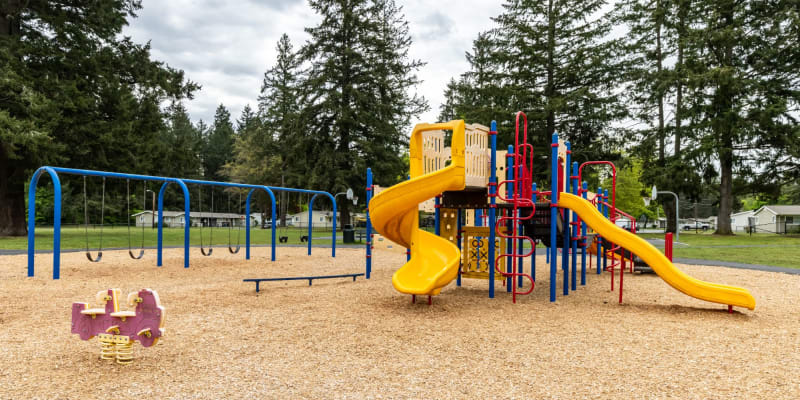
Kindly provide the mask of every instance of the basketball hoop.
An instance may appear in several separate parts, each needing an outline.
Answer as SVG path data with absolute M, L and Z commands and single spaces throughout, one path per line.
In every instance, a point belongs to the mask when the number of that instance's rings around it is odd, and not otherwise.
M 645 207 L 649 207 L 651 200 L 651 198 L 649 197 L 643 197 L 643 202 L 644 200 Z

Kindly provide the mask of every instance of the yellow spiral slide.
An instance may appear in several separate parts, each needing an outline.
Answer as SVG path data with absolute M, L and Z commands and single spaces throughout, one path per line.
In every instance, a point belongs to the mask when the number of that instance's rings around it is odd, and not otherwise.
M 692 277 L 678 269 L 657 249 L 642 238 L 619 227 L 609 221 L 589 202 L 572 194 L 560 193 L 557 206 L 575 211 L 585 223 L 604 238 L 611 242 L 619 245 L 637 255 L 646 263 L 669 285 L 689 296 L 711 302 L 747 308 L 751 310 L 755 309 L 755 300 L 748 290 L 742 288 L 706 282 Z
M 445 191 L 463 190 L 465 186 L 465 125 L 463 120 L 436 124 L 419 124 L 415 126 L 410 139 L 410 180 L 400 183 L 382 191 L 370 201 L 369 208 L 372 223 L 376 231 L 388 239 L 411 249 L 411 260 L 393 274 L 392 284 L 399 292 L 416 295 L 436 295 L 458 275 L 460 253 L 459 249 L 449 241 L 434 234 L 419 229 L 418 204 Z M 423 132 L 432 130 L 452 130 L 451 157 L 451 164 L 444 168 L 427 174 L 423 173 Z

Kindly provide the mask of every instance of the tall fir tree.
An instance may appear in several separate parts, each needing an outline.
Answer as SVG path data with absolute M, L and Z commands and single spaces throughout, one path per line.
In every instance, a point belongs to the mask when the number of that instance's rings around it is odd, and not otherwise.
M 203 174 L 205 179 L 218 181 L 225 180 L 223 166 L 233 158 L 233 144 L 235 139 L 235 135 L 229 112 L 222 103 L 216 109 L 213 126 L 206 133 L 203 154 Z
M 0 235 L 24 235 L 27 230 L 25 218 L 25 185 L 33 169 L 45 163 L 55 163 L 68 167 L 152 173 L 158 172 L 164 162 L 166 151 L 158 135 L 164 131 L 164 117 L 159 106 L 162 102 L 191 96 L 198 86 L 184 80 L 183 73 L 151 59 L 149 45 L 140 45 L 121 35 L 122 28 L 141 6 L 140 0 L 70 3 L 68 7 L 60 2 L 5 1 L 0 4 L 0 85 L 4 98 L 0 105 L 0 229 Z
M 300 185 L 305 172 L 302 163 L 305 158 L 303 151 L 304 136 L 300 118 L 301 103 L 300 84 L 303 78 L 300 66 L 301 61 L 294 50 L 289 37 L 284 33 L 280 38 L 276 46 L 277 55 L 275 64 L 264 73 L 262 84 L 258 101 L 258 112 L 263 124 L 263 129 L 259 130 L 252 139 L 254 147 L 248 150 L 254 152 L 253 157 L 261 160 L 264 167 L 270 166 L 271 174 L 266 169 L 261 177 L 276 185 Z M 277 155 L 279 160 L 278 168 L 271 168 L 272 155 Z
M 301 50 L 302 57 L 310 66 L 304 85 L 305 104 L 302 115 L 308 134 L 305 148 L 311 161 L 308 185 L 329 190 L 357 189 L 365 186 L 364 166 L 372 166 L 379 183 L 392 184 L 402 163 L 399 150 L 406 144 L 406 126 L 415 114 L 428 108 L 423 99 L 408 92 L 419 82 L 415 74 L 420 65 L 418 61 L 409 59 L 407 54 L 411 41 L 400 10 L 391 1 L 347 0 L 311 0 L 310 5 L 322 17 L 319 25 L 305 30 L 311 37 Z M 350 204 L 343 202 L 340 206 L 342 224 L 349 223 Z
M 796 22 L 797 8 L 790 2 L 776 2 L 715 0 L 699 3 L 696 14 L 701 16 L 700 23 L 694 26 L 687 37 L 691 45 L 699 49 L 698 61 L 691 65 L 689 84 L 696 96 L 693 100 L 692 112 L 698 121 L 696 149 L 707 156 L 708 165 L 719 164 L 719 175 L 714 168 L 707 168 L 707 178 L 718 183 L 719 212 L 717 234 L 732 234 L 729 216 L 734 208 L 736 181 L 749 181 L 753 184 L 785 181 L 797 173 L 797 162 L 800 157 L 800 127 L 796 114 L 800 100 L 800 93 L 797 89 L 800 78 L 800 49 L 797 45 L 798 28 L 792 24 L 792 17 Z
M 160 173 L 164 176 L 172 176 L 184 178 L 199 178 L 202 170 L 203 135 L 201 131 L 191 123 L 187 110 L 181 102 L 175 101 L 167 109 L 167 127 L 164 138 L 168 151 L 167 159 L 170 161 Z
M 682 153 L 680 148 L 681 132 L 685 130 L 682 117 L 684 88 L 685 28 L 691 21 L 687 19 L 687 8 L 691 6 L 692 0 L 623 0 L 616 4 L 614 21 L 629 28 L 622 39 L 623 45 L 620 57 L 623 61 L 624 99 L 629 106 L 630 118 L 637 122 L 635 127 L 627 130 L 629 140 L 636 144 L 632 150 L 643 162 L 642 180 L 649 185 L 655 185 L 664 190 L 670 190 L 690 199 L 697 200 L 701 194 L 702 188 L 693 157 Z M 668 231 L 675 232 L 677 228 L 674 212 L 674 198 L 664 195 L 663 200 Z M 674 150 L 671 155 L 666 145 L 673 132 Z M 667 60 L 677 59 L 671 68 Z M 669 115 L 675 115 L 670 121 Z
M 505 11 L 494 19 L 498 25 L 491 36 L 497 43 L 495 56 L 506 74 L 505 80 L 514 93 L 513 105 L 526 112 L 537 148 L 545 148 L 551 134 L 556 132 L 573 143 L 573 160 L 596 159 L 609 156 L 605 153 L 613 146 L 613 123 L 625 115 L 626 111 L 618 100 L 616 90 L 620 69 L 615 56 L 619 40 L 609 39 L 610 27 L 609 19 L 602 12 L 605 0 L 551 0 L 536 2 L 521 0 L 509 0 L 503 6 Z

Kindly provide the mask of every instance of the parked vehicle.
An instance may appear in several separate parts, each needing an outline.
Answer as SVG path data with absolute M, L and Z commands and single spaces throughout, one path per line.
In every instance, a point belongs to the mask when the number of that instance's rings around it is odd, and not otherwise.
M 712 228 L 709 223 L 701 221 L 691 221 L 693 222 L 682 223 L 680 226 L 682 231 L 699 230 L 706 231 Z

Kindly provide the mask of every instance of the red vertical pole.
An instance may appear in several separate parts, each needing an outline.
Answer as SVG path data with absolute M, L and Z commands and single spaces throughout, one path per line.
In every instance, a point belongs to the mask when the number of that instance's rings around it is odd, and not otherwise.
M 613 249 L 612 252 L 612 258 L 611 262 L 608 267 L 610 268 L 611 272 L 611 289 L 609 290 L 613 291 L 614 289 L 614 284 L 615 274 L 614 269 L 615 271 L 614 265 L 615 259 Z
M 668 259 L 672 262 L 673 258 L 673 235 L 671 232 L 667 232 L 665 236 L 665 254 Z

